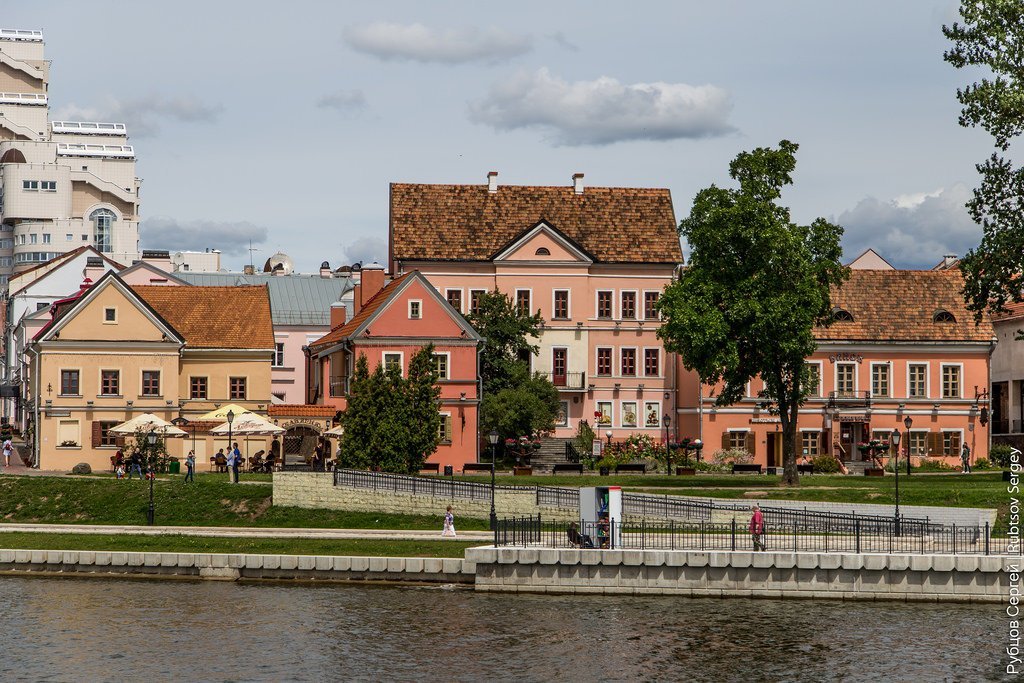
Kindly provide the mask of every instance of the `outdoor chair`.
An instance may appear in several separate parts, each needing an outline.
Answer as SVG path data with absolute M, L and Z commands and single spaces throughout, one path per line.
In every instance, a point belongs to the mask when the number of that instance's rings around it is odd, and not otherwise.
M 215 458 L 214 463 L 216 471 L 222 473 L 227 471 L 227 460 L 225 456 L 221 455 L 217 455 Z

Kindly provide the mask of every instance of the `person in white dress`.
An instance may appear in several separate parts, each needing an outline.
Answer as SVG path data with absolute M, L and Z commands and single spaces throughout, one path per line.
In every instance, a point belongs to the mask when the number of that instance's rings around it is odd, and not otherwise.
M 454 524 L 454 518 L 452 510 L 452 506 L 448 505 L 444 518 L 444 525 L 442 533 L 442 537 L 456 537 L 456 532 Z

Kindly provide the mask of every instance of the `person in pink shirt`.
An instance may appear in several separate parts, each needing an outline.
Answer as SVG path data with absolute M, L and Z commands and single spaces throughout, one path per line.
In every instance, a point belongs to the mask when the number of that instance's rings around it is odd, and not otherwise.
M 751 534 L 753 543 L 753 547 L 755 551 L 764 551 L 766 547 L 763 539 L 764 527 L 764 522 L 763 515 L 758 505 L 754 504 L 753 511 L 749 526 L 749 530 Z

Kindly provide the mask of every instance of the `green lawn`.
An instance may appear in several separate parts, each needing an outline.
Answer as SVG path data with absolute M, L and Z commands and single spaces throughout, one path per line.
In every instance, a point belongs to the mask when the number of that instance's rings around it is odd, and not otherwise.
M 148 552 L 180 552 L 374 556 L 407 557 L 463 557 L 465 549 L 482 543 L 453 540 L 390 540 L 360 539 L 342 540 L 259 538 L 252 539 L 191 537 L 178 535 L 164 536 L 99 535 L 33 533 L 0 533 L 0 549 L 45 549 Z
M 272 506 L 272 488 L 268 485 L 234 485 L 227 482 L 226 475 L 205 474 L 197 476 L 195 484 L 184 484 L 180 477 L 158 479 L 154 488 L 157 525 L 192 526 L 251 526 L 256 527 L 321 528 L 442 529 L 443 509 L 436 515 L 399 515 L 369 512 L 349 512 Z M 116 524 L 145 524 L 148 504 L 148 484 L 138 480 L 117 480 L 111 477 L 90 477 L 0 476 L 0 521 L 25 523 Z M 457 528 L 469 530 L 487 529 L 487 521 L 458 517 Z

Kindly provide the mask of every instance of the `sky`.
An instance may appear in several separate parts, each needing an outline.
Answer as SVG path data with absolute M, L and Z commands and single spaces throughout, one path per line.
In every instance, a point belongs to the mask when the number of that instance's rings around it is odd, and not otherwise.
M 678 220 L 686 216 L 697 191 L 714 183 L 728 186 L 728 163 L 739 152 L 789 139 L 800 145 L 794 184 L 782 197 L 799 223 L 821 216 L 843 225 L 848 259 L 871 246 L 899 267 L 931 267 L 946 253 L 963 254 L 981 238 L 963 206 L 978 178 L 973 166 L 991 153 L 985 133 L 959 127 L 955 90 L 979 77 L 943 63 L 941 25 L 957 19 L 954 0 L 823 2 L 819 0 L 630 2 L 285 2 L 20 2 L 0 0 L 3 28 L 42 29 L 51 66 L 50 97 L 52 119 L 125 121 L 138 158 L 137 173 L 143 179 L 141 241 L 144 248 L 222 249 L 224 266 L 239 270 L 250 258 L 259 264 L 278 249 L 291 255 L 300 271 L 386 257 L 389 182 L 485 183 L 487 171 L 499 171 L 499 184 L 568 185 L 574 172 L 583 172 L 588 186 L 668 187 Z

